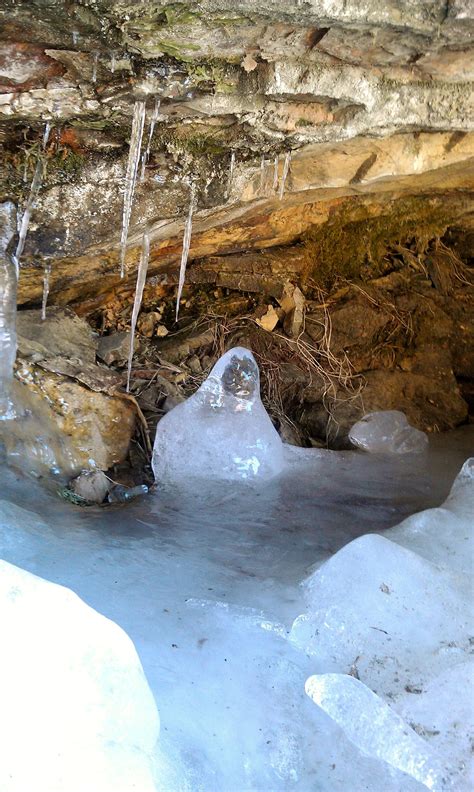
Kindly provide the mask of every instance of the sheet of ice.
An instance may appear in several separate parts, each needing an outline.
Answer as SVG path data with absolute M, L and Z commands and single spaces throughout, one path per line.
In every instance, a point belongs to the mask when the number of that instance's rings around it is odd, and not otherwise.
M 444 498 L 474 436 L 474 426 L 432 439 L 430 453 L 416 457 L 296 449 L 282 475 L 258 489 L 234 481 L 230 487 L 215 488 L 213 482 L 187 483 L 186 489 L 163 491 L 124 507 L 80 509 L 64 502 L 39 484 L 0 466 L 0 555 L 38 574 L 71 587 L 92 606 L 121 625 L 133 639 L 159 706 L 162 724 L 159 755 L 159 792 L 270 792 L 360 792 L 423 792 L 421 784 L 383 761 L 363 755 L 332 720 L 304 694 L 305 680 L 318 670 L 315 660 L 286 640 L 284 634 L 304 605 L 300 582 L 314 563 L 320 563 L 363 532 L 385 530 L 414 511 L 438 505 Z M 463 662 L 463 650 L 447 644 L 442 645 L 443 665 Z M 403 690 L 393 705 L 396 710 L 406 699 L 423 697 Z
M 474 560 L 474 458 L 470 458 L 464 464 L 454 482 L 448 497 L 441 507 L 424 511 L 411 516 L 385 534 L 391 540 L 411 549 L 439 566 L 451 568 L 461 573 L 472 575 Z
M 4 561 L 0 561 L 0 620 L 2 639 L 0 658 L 0 740 L 2 747 L 2 760 L 0 764 L 0 787 L 3 792 L 66 792 L 84 792 L 89 789 L 107 792 L 154 791 L 153 771 L 153 754 L 159 730 L 159 721 L 156 706 L 132 642 L 122 629 L 89 607 L 71 591 L 37 577 Z
M 158 483 L 188 484 L 190 480 L 204 478 L 209 481 L 255 480 L 264 481 L 276 476 L 283 471 L 283 444 L 261 402 L 258 366 L 250 351 L 237 346 L 224 354 L 215 365 L 208 377 L 195 394 L 165 415 L 158 425 L 153 453 L 153 470 Z
M 292 641 L 314 657 L 319 670 L 356 673 L 375 692 L 391 699 L 408 688 L 418 689 L 426 678 L 447 668 L 451 658 L 445 654 L 444 647 L 449 643 L 456 645 L 463 657 L 468 657 L 473 626 L 469 608 L 470 586 L 467 579 L 440 569 L 411 551 L 377 535 L 365 535 L 347 545 L 330 559 L 304 583 L 309 610 L 295 620 L 291 633 Z
M 347 736 L 364 754 L 375 757 L 410 775 L 430 790 L 440 790 L 452 789 L 453 773 L 429 745 L 409 727 L 397 713 L 360 681 L 352 676 L 340 674 L 312 675 L 306 682 L 305 688 L 308 696 L 332 718 L 343 730 Z
M 411 453 L 420 453 L 427 450 L 428 439 L 425 433 L 411 426 L 403 412 L 393 410 L 368 413 L 352 427 L 349 433 L 349 439 L 357 447 L 372 453 L 396 453 L 400 454 Z

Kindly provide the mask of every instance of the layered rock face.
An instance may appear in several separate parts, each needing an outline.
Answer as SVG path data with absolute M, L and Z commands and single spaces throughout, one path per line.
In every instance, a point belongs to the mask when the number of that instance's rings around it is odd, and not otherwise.
M 368 3 L 316 0 L 291 3 L 273 0 L 262 8 L 247 0 L 236 8 L 227 0 L 149 3 L 87 0 L 69 5 L 54 1 L 6 3 L 0 13 L 0 131 L 4 159 L 0 169 L 0 198 L 24 206 L 38 161 L 43 162 L 43 178 L 23 252 L 18 297 L 21 306 L 41 304 L 45 260 L 51 264 L 49 301 L 93 318 L 99 330 L 114 329 L 117 304 L 126 305 L 134 285 L 142 235 L 147 230 L 151 244 L 144 310 L 154 311 L 161 300 L 160 321 L 147 323 L 159 352 L 161 343 L 154 326 L 177 330 L 166 311 L 175 298 L 184 222 L 194 184 L 196 203 L 180 329 L 202 310 L 186 304 L 205 292 L 206 313 L 216 313 L 215 300 L 240 297 L 266 330 L 254 303 L 278 312 L 289 283 L 304 295 L 303 320 L 337 308 L 338 350 L 328 347 L 337 360 L 349 360 L 356 374 L 367 375 L 376 395 L 367 399 L 369 408 L 411 409 L 410 419 L 422 428 L 445 428 L 465 420 L 474 364 L 467 348 L 472 332 L 470 270 L 465 268 L 473 236 L 474 135 L 472 45 L 474 13 L 465 0 Z M 119 277 L 119 249 L 132 118 L 136 101 L 146 102 L 143 142 L 130 225 L 124 280 Z M 306 422 L 308 437 L 328 434 L 328 390 L 300 400 L 291 417 Z M 303 341 L 321 355 L 321 340 L 308 321 L 289 330 L 280 311 L 276 332 L 293 339 L 303 332 Z M 384 289 L 384 307 L 368 283 L 403 271 L 403 282 L 374 285 Z M 358 283 L 370 299 L 353 290 L 340 301 L 345 282 Z M 367 334 L 371 345 L 353 362 L 351 356 Z M 409 312 L 425 318 L 407 328 Z M 432 326 L 423 310 L 434 302 Z M 334 383 L 329 397 L 339 405 L 339 392 Z M 42 144 L 45 123 L 52 127 L 46 145 Z M 349 415 L 357 420 L 363 405 Z M 349 324 L 340 323 L 345 309 Z M 401 325 L 407 332 L 399 344 Z

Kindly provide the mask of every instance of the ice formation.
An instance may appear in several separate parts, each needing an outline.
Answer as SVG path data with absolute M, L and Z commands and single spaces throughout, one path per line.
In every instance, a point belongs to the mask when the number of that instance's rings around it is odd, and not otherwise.
M 42 184 L 44 167 L 43 157 L 39 154 L 36 164 L 27 201 L 22 216 L 19 228 L 17 245 L 14 257 L 15 264 L 18 278 L 20 261 L 24 249 L 32 211 Z M 43 135 L 42 146 L 43 150 L 46 148 L 49 138 L 51 130 L 51 124 L 47 122 L 44 129 Z
M 217 480 L 266 480 L 278 475 L 283 470 L 283 444 L 261 402 L 258 367 L 252 353 L 241 347 L 236 347 L 224 354 L 215 365 L 208 377 L 195 394 L 164 416 L 158 425 L 153 454 L 153 468 L 156 479 L 160 482 L 186 483 L 191 479 L 204 478 L 211 482 Z
M 151 145 L 156 123 L 159 117 L 160 107 L 160 98 L 156 97 L 153 112 L 151 117 L 149 129 L 146 149 L 142 156 L 141 163 L 141 168 L 140 181 L 143 182 L 145 178 L 145 171 L 149 158 L 151 149 Z
M 230 194 L 232 186 L 233 181 L 233 177 L 235 166 L 235 153 L 236 152 L 232 151 L 230 160 L 228 177 L 227 186 L 225 193 L 225 197 L 228 198 Z
M 176 321 L 178 320 L 181 295 L 184 286 L 186 271 L 191 239 L 193 214 L 195 207 L 195 185 L 191 183 L 190 192 L 190 198 L 188 214 L 184 230 L 182 252 L 180 266 L 178 287 L 176 305 Z
M 51 264 L 50 262 L 46 262 L 44 266 L 43 285 L 41 316 L 42 320 L 46 320 L 46 315 L 47 303 L 49 294 L 50 286 Z
M 14 409 L 11 398 L 11 389 L 13 377 L 13 369 L 16 356 L 17 341 L 16 332 L 16 306 L 17 276 L 15 264 L 7 249 L 15 231 L 15 223 L 16 217 L 14 204 L 10 202 L 0 204 L 0 420 L 14 416 Z
M 129 148 L 129 153 L 124 188 L 124 197 L 122 226 L 120 246 L 120 272 L 122 278 L 125 274 L 125 262 L 127 242 L 137 176 L 146 114 L 146 103 L 143 101 L 136 101 L 134 105 L 134 110 Z
M 473 525 L 474 515 L 474 458 L 469 458 L 464 464 L 453 484 L 448 497 L 440 507 L 426 510 L 411 516 L 384 534 L 392 541 L 409 548 L 425 558 L 441 567 L 446 567 L 467 575 L 472 574 L 473 569 L 474 547 Z
M 429 744 L 413 731 L 397 713 L 361 682 L 352 676 L 340 674 L 312 675 L 306 682 L 305 689 L 310 698 L 340 726 L 351 741 L 365 754 L 384 761 L 411 776 L 430 790 L 446 790 L 449 772 Z
M 3 792 L 84 792 L 89 789 L 104 792 L 155 792 L 153 754 L 158 736 L 159 722 L 156 706 L 132 642 L 121 628 L 89 607 L 70 590 L 44 580 L 4 561 L 0 561 L 0 619 L 2 634 L 2 650 L 0 654 L 0 739 L 2 747 L 2 760 L 0 764 L 0 787 Z
M 133 359 L 136 325 L 141 305 L 148 267 L 150 244 L 148 233 L 144 232 L 142 240 L 142 244 L 141 255 L 137 273 L 137 277 L 131 322 L 130 339 L 130 345 L 127 370 L 127 382 L 126 389 L 129 393 L 132 363 Z
M 291 161 L 291 151 L 287 151 L 285 155 L 281 180 L 279 191 L 279 199 L 282 200 L 284 195 L 285 187 L 290 167 Z
M 353 425 L 349 433 L 349 439 L 355 446 L 369 452 L 378 453 L 419 453 L 426 450 L 428 443 L 428 439 L 425 433 L 411 426 L 402 412 L 393 410 L 368 413 L 359 421 Z

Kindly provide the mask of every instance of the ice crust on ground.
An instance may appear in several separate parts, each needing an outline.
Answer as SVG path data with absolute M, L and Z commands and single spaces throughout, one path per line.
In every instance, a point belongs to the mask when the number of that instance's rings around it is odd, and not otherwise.
M 375 757 L 410 775 L 429 789 L 434 790 L 446 790 L 448 772 L 434 750 L 419 736 L 411 729 L 397 713 L 360 681 L 349 675 L 337 674 L 312 675 L 306 682 L 305 688 L 309 697 L 339 725 L 347 736 L 364 754 Z
M 85 792 L 93 789 L 102 792 L 154 792 L 153 756 L 159 728 L 158 712 L 133 644 L 121 628 L 89 607 L 72 591 L 37 577 L 4 561 L 0 561 L 0 625 L 2 640 L 0 656 L 0 743 L 2 747 L 2 760 L 0 764 L 0 789 L 4 792 Z
M 428 439 L 426 434 L 410 425 L 404 413 L 394 410 L 390 411 L 380 411 L 368 413 L 350 429 L 349 438 L 353 445 L 365 451 L 373 453 L 395 453 L 399 454 L 412 453 L 420 453 L 427 450 Z
M 474 484 L 472 459 L 467 459 L 459 473 L 443 506 L 414 515 L 386 533 L 393 541 L 374 534 L 362 536 L 342 548 L 303 583 L 308 610 L 293 622 L 290 640 L 313 658 L 319 674 L 307 680 L 306 692 L 344 731 L 365 754 L 376 756 L 412 776 L 430 789 L 469 790 L 472 776 L 468 735 L 472 729 L 473 703 L 463 701 L 474 666 L 470 662 L 474 626 L 472 616 L 472 545 Z M 429 560 L 444 561 L 442 568 Z M 414 546 L 421 554 L 408 550 Z
M 416 509 L 437 505 L 446 494 L 469 444 L 453 439 L 434 438 L 428 455 L 416 457 L 298 449 L 285 457 L 284 472 L 263 488 L 240 487 L 238 480 L 223 489 L 213 489 L 213 481 L 177 491 L 169 489 L 120 509 L 80 509 L 65 503 L 5 468 L 0 468 L 0 555 L 77 591 L 88 602 L 124 628 L 134 641 L 159 706 L 162 722 L 155 785 L 160 792 L 423 792 L 427 784 L 410 774 L 423 751 L 439 763 L 427 763 L 428 770 L 453 773 L 456 792 L 471 790 L 463 766 L 469 757 L 467 682 L 469 674 L 467 631 L 462 627 L 467 593 L 465 575 L 459 573 L 463 541 L 459 533 L 458 559 L 452 569 L 411 546 L 410 532 L 399 542 L 394 525 Z M 353 724 L 332 717 L 305 694 L 305 683 L 311 676 L 328 674 L 360 676 L 364 695 L 380 714 L 388 704 L 394 716 L 377 738 L 393 750 L 398 715 L 406 725 L 404 758 L 376 753 L 359 727 L 368 708 L 346 701 Z M 317 600 L 300 582 L 316 562 L 321 573 L 331 562 L 339 582 L 334 601 L 327 600 L 328 626 L 336 627 L 329 636 L 323 624 L 323 647 L 333 649 L 328 660 L 305 648 L 316 636 L 304 635 L 306 643 L 298 644 L 296 623 L 289 641 L 290 626 L 298 613 L 316 629 Z M 441 509 L 446 518 L 468 522 L 473 468 L 466 464 Z M 442 543 L 441 524 L 432 534 L 426 522 L 425 545 Z M 337 621 L 338 598 L 353 609 Z M 430 593 L 433 597 L 433 625 L 426 624 Z M 384 531 L 385 538 L 367 534 L 359 544 L 350 540 L 372 531 Z M 364 573 L 356 568 L 366 549 L 369 554 Z M 352 590 L 359 608 L 349 602 Z M 432 508 L 414 518 L 440 511 Z M 467 426 L 461 437 L 473 437 Z
M 153 453 L 153 470 L 158 483 L 186 484 L 193 479 L 205 479 L 209 481 L 264 481 L 279 475 L 284 467 L 283 444 L 261 401 L 258 366 L 251 352 L 242 347 L 235 347 L 224 354 L 215 365 L 208 377 L 196 393 L 165 415 L 158 424 Z

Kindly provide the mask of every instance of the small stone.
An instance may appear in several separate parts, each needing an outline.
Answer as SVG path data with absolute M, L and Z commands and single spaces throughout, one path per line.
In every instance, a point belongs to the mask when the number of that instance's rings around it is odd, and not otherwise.
M 130 344 L 130 332 L 121 332 L 101 337 L 99 340 L 97 355 L 102 360 L 108 365 L 115 363 L 125 363 L 128 359 Z M 136 349 L 137 343 L 135 340 L 134 347 Z
M 293 338 L 297 338 L 302 333 L 304 326 L 305 297 L 298 287 L 294 287 L 291 297 L 294 306 L 287 314 L 284 320 L 283 326 L 286 334 Z
M 92 503 L 102 503 L 111 487 L 111 483 L 104 473 L 100 470 L 84 471 L 70 483 L 70 489 L 77 495 Z
M 161 313 L 155 312 L 148 312 L 139 317 L 137 324 L 137 328 L 140 334 L 145 337 L 150 338 L 154 335 L 155 327 L 160 321 L 162 317 Z
M 164 325 L 160 324 L 155 330 L 155 336 L 160 337 L 164 337 L 168 335 L 169 331 Z
M 197 375 L 202 373 L 202 368 L 200 360 L 198 356 L 197 355 L 193 355 L 187 362 L 187 364 L 190 369 L 193 373 Z
M 265 313 L 259 317 L 256 318 L 256 323 L 265 330 L 272 332 L 280 320 L 277 313 L 272 305 L 268 305 Z

